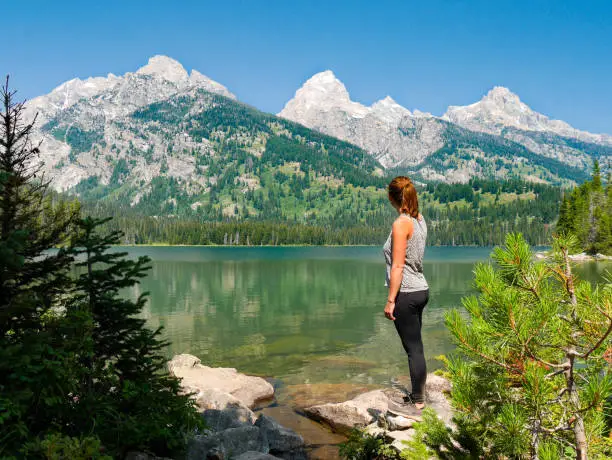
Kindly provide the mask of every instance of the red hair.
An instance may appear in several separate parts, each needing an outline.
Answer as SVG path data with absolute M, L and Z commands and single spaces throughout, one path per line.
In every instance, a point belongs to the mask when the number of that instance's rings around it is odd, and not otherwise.
M 388 195 L 390 200 L 394 203 L 401 213 L 407 214 L 414 218 L 417 218 L 419 214 L 419 207 L 416 189 L 410 179 L 405 176 L 396 176 L 390 183 L 388 187 Z

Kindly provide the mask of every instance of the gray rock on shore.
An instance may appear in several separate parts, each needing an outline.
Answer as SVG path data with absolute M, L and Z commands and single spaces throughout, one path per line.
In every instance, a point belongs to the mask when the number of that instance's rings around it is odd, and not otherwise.
M 262 414 L 257 419 L 254 425 L 245 424 L 237 427 L 224 429 L 220 431 L 211 430 L 197 436 L 191 440 L 188 446 L 187 460 L 222 460 L 238 458 L 269 459 L 278 458 L 286 460 L 306 460 L 307 456 L 304 447 L 304 441 L 302 437 L 293 431 L 282 426 L 271 418 Z
M 187 392 L 200 392 L 206 389 L 218 389 L 235 397 L 248 407 L 253 408 L 257 402 L 271 399 L 274 395 L 274 390 L 271 384 L 262 378 L 242 374 L 231 368 L 214 368 L 202 365 L 200 359 L 194 356 L 186 354 L 182 354 L 174 357 L 168 364 L 169 372 L 182 380 L 183 389 Z
M 376 390 L 365 393 L 345 402 L 316 405 L 305 409 L 305 413 L 310 417 L 328 425 L 335 431 L 345 433 L 356 427 L 365 427 L 386 416 L 390 398 L 401 399 L 403 393 L 399 390 L 389 389 L 387 390 Z M 443 393 L 450 391 L 450 383 L 445 379 L 434 374 L 429 374 L 427 379 L 426 392 L 426 403 L 436 411 L 442 420 L 448 423 L 452 417 L 452 412 L 450 404 Z
M 257 417 L 251 409 L 257 402 L 273 398 L 274 390 L 271 384 L 260 377 L 248 376 L 228 368 L 213 368 L 202 365 L 200 360 L 193 355 L 182 354 L 174 357 L 168 364 L 169 372 L 182 379 L 181 386 L 186 393 L 193 393 L 193 398 L 202 412 L 202 416 L 206 424 L 206 431 L 194 437 L 190 442 L 187 449 L 187 460 L 226 460 L 230 459 L 253 460 L 279 459 L 290 460 L 306 460 L 307 456 L 304 447 L 304 439 L 297 433 L 281 425 L 269 416 L 262 414 Z
M 241 401 L 230 394 L 215 388 L 208 388 L 199 392 L 196 397 L 196 403 L 202 411 L 202 415 L 208 428 L 214 431 L 221 431 L 230 428 L 236 428 L 245 425 L 254 425 L 256 418 L 255 414 Z
M 414 434 L 413 424 L 421 420 L 419 416 L 397 416 L 388 412 L 388 407 L 390 400 L 397 400 L 402 398 L 405 393 L 397 389 L 387 389 L 367 392 L 345 402 L 316 405 L 305 409 L 308 416 L 329 426 L 336 432 L 346 433 L 355 428 L 362 428 L 371 435 L 384 435 L 395 449 L 401 452 L 405 447 L 405 442 L 411 440 Z M 444 378 L 430 373 L 427 378 L 426 391 L 426 405 L 435 410 L 438 415 L 445 423 L 450 424 L 452 417 L 452 409 L 445 395 L 451 388 L 450 382 Z
M 269 454 L 265 454 L 260 452 L 254 451 L 248 451 L 234 458 L 236 459 L 233 460 L 271 460 L 278 459 L 278 457 L 273 456 Z
M 609 256 L 604 254 L 598 253 L 594 255 L 590 255 L 584 252 L 580 253 L 572 254 L 568 256 L 571 261 L 576 262 L 582 262 L 599 261 L 612 260 L 612 256 Z M 548 252 L 537 252 L 533 255 L 536 260 L 548 260 L 552 258 L 552 254 L 549 250 Z
M 334 431 L 344 433 L 349 431 L 355 427 L 365 427 L 387 412 L 389 399 L 383 390 L 375 390 L 359 395 L 351 400 L 339 403 L 329 403 L 310 407 L 305 409 L 305 413 L 311 418 L 329 425 Z

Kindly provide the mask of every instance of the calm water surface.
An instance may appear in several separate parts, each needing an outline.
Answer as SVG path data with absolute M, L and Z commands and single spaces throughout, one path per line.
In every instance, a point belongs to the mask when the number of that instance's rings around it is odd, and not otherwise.
M 127 247 L 130 256 L 147 255 L 153 259 L 151 274 L 130 295 L 149 290 L 151 295 L 144 313 L 151 327 L 164 326 L 164 336 L 172 342 L 169 354 L 188 353 L 199 356 L 206 365 L 233 367 L 245 373 L 274 377 L 284 384 L 325 383 L 387 384 L 392 377 L 407 374 L 407 361 L 394 327 L 382 314 L 388 292 L 384 286 L 384 264 L 380 247 L 258 247 L 254 248 L 198 247 Z M 489 248 L 430 248 L 426 249 L 424 272 L 430 284 L 430 301 L 424 313 L 423 337 L 429 369 L 439 367 L 436 356 L 449 352 L 453 347 L 444 326 L 444 311 L 460 306 L 462 297 L 472 293 L 472 270 L 476 262 L 488 260 Z M 580 274 L 593 281 L 600 279 L 605 268 L 612 268 L 611 264 L 590 263 L 580 266 Z

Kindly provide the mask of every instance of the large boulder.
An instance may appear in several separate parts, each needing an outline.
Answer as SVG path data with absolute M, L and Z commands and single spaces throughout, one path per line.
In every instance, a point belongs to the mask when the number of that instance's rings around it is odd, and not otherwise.
M 451 390 L 451 382 L 447 379 L 434 373 L 430 373 L 427 377 L 426 386 L 427 394 L 444 393 L 449 393 Z
M 230 394 L 242 402 L 249 408 L 253 408 L 259 401 L 271 399 L 274 395 L 274 389 L 271 384 L 262 378 L 242 374 L 231 368 L 214 368 L 202 365 L 200 360 L 194 356 L 186 354 L 182 354 L 174 357 L 167 365 L 170 373 L 182 379 L 181 383 L 184 391 L 192 393 L 199 393 L 207 389 L 217 389 Z
M 336 432 L 345 433 L 356 427 L 365 427 L 379 421 L 384 421 L 388 410 L 390 400 L 401 400 L 405 393 L 398 389 L 388 389 L 386 390 L 376 390 L 364 393 L 348 401 L 337 403 L 331 403 L 312 406 L 304 410 L 307 415 L 315 420 L 320 421 L 328 425 Z M 427 383 L 426 402 L 427 406 L 432 407 L 445 423 L 450 423 L 452 416 L 452 409 L 445 395 L 450 389 L 450 383 L 442 377 L 429 373 Z M 394 428 L 403 430 L 412 424 L 408 421 L 391 418 L 391 424 Z M 421 417 L 407 417 L 417 421 Z
M 269 449 L 269 453 L 284 459 L 290 460 L 307 459 L 304 447 L 304 439 L 294 431 L 284 427 L 267 415 L 261 414 L 255 423 L 255 426 L 259 427 L 262 438 L 266 440 Z
M 171 458 L 163 457 L 158 457 L 152 454 L 148 454 L 143 452 L 135 451 L 131 451 L 126 454 L 125 459 L 126 460 L 172 460 Z
M 403 416 L 395 416 L 388 414 L 385 418 L 385 422 L 388 430 L 393 431 L 398 431 L 405 430 L 410 428 L 414 425 L 415 421 L 414 419 L 407 418 Z
M 356 427 L 365 427 L 374 421 L 380 416 L 387 412 L 389 399 L 383 390 L 375 390 L 360 395 L 348 401 L 340 403 L 329 403 L 310 407 L 305 409 L 305 413 L 310 417 L 316 420 L 321 421 L 329 425 L 334 431 L 341 432 L 347 432 Z
M 256 451 L 264 453 L 268 453 L 268 448 L 265 440 L 262 436 L 258 427 L 254 426 L 243 426 L 235 428 L 231 428 L 218 432 L 210 432 L 203 435 L 195 436 L 189 443 L 186 456 L 187 460 L 203 460 L 215 458 L 220 459 L 228 459 L 250 451 Z
M 272 455 L 254 451 L 250 451 L 242 454 L 236 457 L 234 457 L 234 460 L 278 460 L 279 458 Z
M 246 425 L 251 425 L 255 422 L 256 417 L 250 409 L 238 399 L 230 394 L 215 388 L 208 388 L 198 393 L 195 400 L 202 413 L 207 428 L 214 431 L 222 431 L 229 428 L 234 428 Z

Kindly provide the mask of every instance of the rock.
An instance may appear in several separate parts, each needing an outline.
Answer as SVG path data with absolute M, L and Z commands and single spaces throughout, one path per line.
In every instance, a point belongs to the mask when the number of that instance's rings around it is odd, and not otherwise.
M 202 411 L 202 415 L 206 423 L 207 428 L 214 431 L 222 431 L 228 428 L 235 428 L 244 425 L 251 425 L 255 422 L 256 418 L 255 414 L 245 405 L 240 400 L 229 394 L 215 388 L 207 388 L 196 395 L 196 403 Z
M 372 436 L 377 436 L 381 435 L 385 433 L 385 429 L 380 426 L 378 422 L 375 422 L 365 427 L 364 432 Z
M 385 390 L 376 390 L 365 393 L 345 402 L 316 405 L 305 409 L 306 415 L 329 426 L 336 432 L 345 433 L 356 427 L 365 427 L 380 420 L 383 425 L 389 422 L 385 419 L 388 409 L 388 404 L 390 399 L 396 400 L 401 399 L 405 393 L 398 389 L 387 389 Z M 450 382 L 444 378 L 433 374 L 428 374 L 426 404 L 435 410 L 441 419 L 446 423 L 450 423 L 452 418 L 452 408 L 444 393 L 450 391 Z M 394 428 L 404 430 L 411 426 L 410 422 L 404 419 L 420 420 L 420 417 L 396 417 L 391 420 Z
M 443 377 L 433 373 L 427 375 L 426 387 L 426 391 L 429 393 L 433 392 L 436 393 L 449 393 L 451 390 L 451 384 L 449 380 Z
M 185 354 L 180 354 L 174 356 L 168 363 L 167 365 L 169 372 L 173 374 L 175 368 L 185 367 L 189 368 L 201 364 L 201 360 L 193 355 Z
M 174 375 L 182 379 L 182 386 L 186 391 L 201 392 L 206 389 L 214 388 L 230 394 L 244 403 L 247 407 L 252 408 L 259 401 L 270 399 L 274 396 L 274 389 L 271 384 L 262 378 L 242 374 L 231 368 L 214 368 L 202 365 L 199 359 L 190 355 L 182 354 L 174 357 L 168 364 L 169 371 Z
M 416 420 L 410 419 L 402 416 L 398 416 L 386 415 L 386 422 L 388 429 L 392 431 L 396 431 L 405 430 L 412 427 Z
M 279 458 L 272 455 L 259 452 L 255 451 L 248 451 L 236 457 L 234 457 L 234 460 L 272 460 L 277 459 Z
M 583 252 L 578 254 L 569 255 L 568 258 L 573 261 L 586 261 L 594 259 L 589 255 Z
M 304 458 L 306 458 L 304 450 L 304 439 L 292 430 L 284 427 L 267 415 L 261 414 L 255 423 L 255 426 L 259 427 L 262 438 L 267 441 L 268 447 L 271 454 L 279 456 L 283 458 L 299 458 L 299 451 L 301 450 Z M 288 453 L 293 455 L 288 457 Z
M 144 452 L 132 451 L 133 452 L 128 452 L 125 457 L 125 460 L 172 460 L 172 459 L 164 457 L 158 457 L 154 455 L 145 453 Z
M 125 460 L 148 460 L 151 458 L 148 453 L 138 452 L 128 452 L 126 455 Z
M 368 425 L 380 415 L 385 413 L 388 408 L 388 398 L 382 390 L 375 390 L 360 395 L 349 401 L 338 403 L 330 403 L 311 407 L 305 409 L 306 414 L 316 420 L 322 421 L 329 425 L 334 431 L 343 432 L 347 432 L 356 427 L 364 427 Z
M 258 427 L 254 426 L 241 426 L 243 427 L 230 428 L 220 432 L 213 432 L 206 434 L 197 436 L 190 441 L 187 450 L 187 460 L 199 460 L 212 458 L 227 459 L 237 456 L 250 451 L 255 451 L 268 453 L 267 444 L 263 438 Z
M 450 423 L 452 416 L 452 408 L 448 400 L 445 395 L 451 391 L 451 384 L 449 380 L 433 373 L 427 374 L 426 391 L 426 405 L 434 409 L 440 418 L 446 423 Z M 402 376 L 397 379 L 399 384 L 403 384 L 406 388 L 410 387 L 410 378 L 407 376 Z M 397 392 L 397 396 L 401 395 L 401 390 L 391 389 L 393 390 L 387 390 L 387 394 L 393 397 L 393 393 Z

